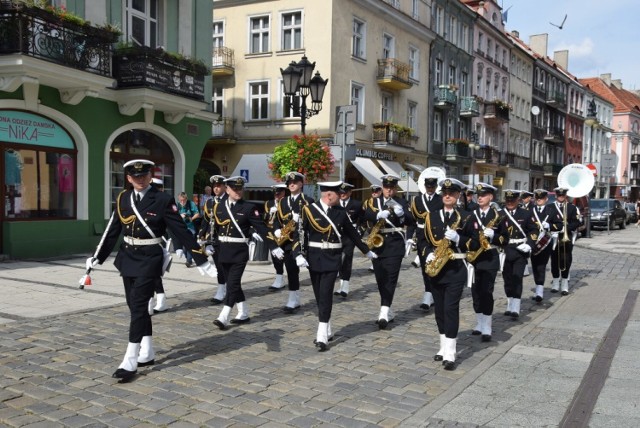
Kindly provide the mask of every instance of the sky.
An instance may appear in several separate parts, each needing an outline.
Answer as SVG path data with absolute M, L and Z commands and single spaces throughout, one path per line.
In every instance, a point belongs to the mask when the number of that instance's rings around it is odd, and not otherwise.
M 605 73 L 610 73 L 613 79 L 621 79 L 625 89 L 640 90 L 640 0 L 497 0 L 504 10 L 508 9 L 506 27 L 507 31 L 517 30 L 521 40 L 528 44 L 530 35 L 547 33 L 549 35 L 547 56 L 553 59 L 553 51 L 569 49 L 569 72 L 578 78 L 597 77 Z M 567 18 L 561 30 L 550 23 L 561 25 L 566 13 Z

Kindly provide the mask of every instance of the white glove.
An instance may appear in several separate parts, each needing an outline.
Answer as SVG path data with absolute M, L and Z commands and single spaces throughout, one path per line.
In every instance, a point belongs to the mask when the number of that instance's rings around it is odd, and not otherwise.
M 382 210 L 380 211 L 379 211 L 376 217 L 377 220 L 383 219 L 387 219 L 389 217 L 390 213 L 388 210 Z
M 205 254 L 208 256 L 212 256 L 215 252 L 214 247 L 211 245 L 207 245 L 205 248 Z
M 459 233 L 458 235 L 457 231 L 453 230 L 448 227 L 445 233 L 445 238 L 457 244 L 460 238 Z
M 296 258 L 296 263 L 298 267 L 307 267 L 309 266 L 307 260 L 302 255 L 298 255 Z
M 99 264 L 99 260 L 97 258 L 93 257 L 89 257 L 86 261 L 86 269 L 87 271 L 91 269 L 92 269 Z
M 414 243 L 415 242 L 411 239 L 407 239 L 405 243 L 405 256 L 406 258 L 409 254 L 411 250 Z
M 264 242 L 263 238 L 257 233 L 253 233 L 252 238 L 257 242 Z
M 197 266 L 197 268 L 201 275 L 204 276 L 206 275 L 213 278 L 217 278 L 218 272 L 215 266 L 216 265 L 214 265 L 207 261 L 207 262 Z
M 366 257 L 369 259 L 377 259 L 378 257 L 378 255 L 372 251 L 368 251 L 366 254 Z
M 275 205 L 271 207 L 269 211 L 270 214 L 273 214 L 277 212 L 277 205 L 276 207 Z
M 489 240 L 493 239 L 495 233 L 493 229 L 491 228 L 485 228 L 483 231 L 484 236 Z
M 426 264 L 427 264 L 433 261 L 436 257 L 434 253 L 433 252 L 429 254 L 426 259 Z
M 282 234 L 281 229 L 276 229 L 274 232 L 274 234 L 276 238 L 280 238 Z
M 184 251 L 181 249 L 176 249 L 176 251 L 175 252 L 179 259 L 183 258 L 184 256 Z
M 285 254 L 283 249 L 279 247 L 278 247 L 271 251 L 272 256 L 280 260 L 282 260 L 283 259 Z
M 541 224 L 543 228 L 543 229 L 548 230 L 550 229 L 550 224 L 548 222 L 544 221 Z
M 205 240 L 197 240 L 198 245 L 203 246 L 206 242 Z
M 398 204 L 399 205 L 394 205 L 393 210 L 396 216 L 399 217 L 403 216 L 404 215 L 404 211 L 402 206 Z
M 292 213 L 292 220 L 297 223 L 298 222 L 299 222 L 300 215 L 297 213 Z
M 524 253 L 528 253 L 531 251 L 531 247 L 528 244 L 524 243 L 517 246 L 517 250 Z

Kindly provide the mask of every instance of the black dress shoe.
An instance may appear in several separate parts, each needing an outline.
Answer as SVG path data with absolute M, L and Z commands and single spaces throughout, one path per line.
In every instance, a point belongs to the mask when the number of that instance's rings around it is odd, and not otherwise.
M 430 310 L 430 305 L 423 303 L 420 306 L 420 308 L 427 312 Z
M 443 356 L 438 354 L 434 355 L 433 359 L 435 360 L 433 361 L 443 361 Z
M 122 368 L 118 368 L 112 375 L 113 378 L 116 378 L 121 380 L 121 382 L 126 382 L 134 378 L 138 370 L 130 371 Z
M 285 306 L 283 309 L 284 312 L 288 314 L 293 314 L 297 312 L 299 310 L 300 306 L 292 307 Z
M 490 335 L 483 334 L 481 338 L 481 341 L 484 342 L 490 342 L 492 338 L 492 336 Z
M 510 311 L 505 311 L 504 314 L 504 316 L 512 316 L 513 313 Z
M 338 296 L 336 295 L 341 295 L 341 291 L 336 291 L 332 294 L 334 295 Z
M 559 290 L 555 289 L 551 289 L 551 291 L 550 289 L 551 293 L 558 293 Z
M 332 336 L 328 338 L 328 342 L 332 342 L 334 339 L 334 337 Z M 315 345 L 317 345 L 317 341 L 315 338 L 313 341 L 314 346 Z
M 537 295 L 532 298 L 538 303 L 542 302 L 543 298 L 542 296 Z
M 249 323 L 250 321 L 250 317 L 246 317 L 248 318 L 240 319 L 235 318 L 230 321 L 231 324 L 242 324 Z
M 347 292 L 342 291 L 339 293 L 343 298 L 347 298 L 348 294 Z
M 517 320 L 519 317 L 519 313 L 513 312 L 511 312 L 510 317 L 511 315 L 512 320 Z
M 222 303 L 222 300 L 220 300 L 216 298 L 212 298 L 211 300 L 210 298 L 210 301 L 212 305 L 218 305 Z
M 153 311 L 155 315 L 156 314 L 162 313 L 167 311 L 169 309 L 162 310 L 158 310 L 154 309 Z
M 414 261 L 412 261 L 411 264 L 414 268 L 418 268 L 420 266 Z
M 326 343 L 322 342 L 318 342 L 314 345 L 318 348 L 319 352 L 324 352 L 328 350 L 328 346 Z
M 444 360 L 443 363 L 444 369 L 450 371 L 454 370 L 455 368 L 455 362 L 446 360 Z
M 476 335 L 481 335 L 481 332 L 478 330 L 473 330 L 471 333 L 471 335 L 478 336 Z
M 151 361 L 143 362 L 138 362 L 138 367 L 144 367 L 151 366 L 155 364 L 155 360 L 149 360 Z
M 567 296 L 569 294 L 568 291 L 562 291 L 561 294 L 563 296 Z
M 217 326 L 220 330 L 226 330 L 227 326 L 221 321 L 217 319 L 213 321 L 213 324 Z
M 275 287 L 271 286 L 267 289 L 272 292 L 279 291 L 283 290 L 285 288 L 284 286 L 282 287 Z
M 390 322 L 384 319 L 379 319 L 377 322 L 378 325 L 380 330 L 385 330 L 388 324 Z

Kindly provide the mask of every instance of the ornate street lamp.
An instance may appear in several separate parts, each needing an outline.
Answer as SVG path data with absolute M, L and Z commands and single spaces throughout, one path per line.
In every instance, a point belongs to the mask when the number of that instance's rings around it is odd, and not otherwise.
M 304 136 L 306 128 L 306 119 L 318 114 L 322 109 L 322 100 L 328 80 L 322 79 L 319 72 L 313 73 L 315 66 L 315 62 L 311 63 L 304 55 L 299 62 L 292 61 L 288 67 L 284 70 L 280 69 L 283 80 L 284 91 L 285 95 L 289 97 L 292 105 L 295 96 L 299 95 L 301 99 L 300 111 L 301 125 L 301 131 Z M 308 95 L 311 95 L 311 106 L 309 109 L 306 103 Z

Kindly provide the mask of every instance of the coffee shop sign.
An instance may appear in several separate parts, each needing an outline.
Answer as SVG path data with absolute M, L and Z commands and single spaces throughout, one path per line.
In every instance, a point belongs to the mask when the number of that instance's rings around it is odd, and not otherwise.
M 393 161 L 393 155 L 389 153 L 381 152 L 373 150 L 363 149 L 357 149 L 356 152 L 356 156 L 370 158 L 386 160 Z

